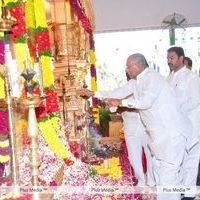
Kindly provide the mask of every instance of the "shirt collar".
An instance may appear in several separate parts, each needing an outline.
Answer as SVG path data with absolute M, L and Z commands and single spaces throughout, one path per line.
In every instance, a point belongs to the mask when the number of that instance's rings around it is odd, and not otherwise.
M 185 65 L 184 67 L 183 67 L 177 71 L 172 73 L 175 75 L 177 75 L 183 72 L 187 71 L 187 69 Z
M 141 78 L 145 76 L 144 75 L 149 71 L 149 68 L 145 68 L 137 77 L 137 80 L 143 79 Z

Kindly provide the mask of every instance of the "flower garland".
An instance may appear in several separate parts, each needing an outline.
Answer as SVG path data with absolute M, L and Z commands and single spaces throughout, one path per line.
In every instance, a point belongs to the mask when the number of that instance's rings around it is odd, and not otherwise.
M 109 158 L 108 160 L 109 166 L 109 168 L 105 168 L 103 163 L 99 165 L 95 166 L 93 166 L 94 168 L 97 172 L 97 174 L 102 175 L 103 175 L 107 174 L 109 179 L 118 179 L 122 178 L 122 172 L 119 161 L 120 161 L 119 158 L 115 158 L 116 157 L 112 158 Z
M 80 1 L 76 0 L 70 0 L 70 3 L 76 14 L 77 14 L 78 18 L 81 22 L 83 27 L 86 31 L 87 32 L 90 34 L 92 34 L 92 27 L 89 20 L 86 15 L 84 9 L 83 10 L 81 3 L 80 5 Z
M 36 53 L 35 38 L 34 34 L 35 28 L 35 19 L 34 6 L 34 2 L 29 0 L 28 0 L 25 5 L 25 18 L 26 24 L 28 31 L 29 36 L 28 39 L 28 43 L 30 54 L 33 60 L 36 60 Z
M 0 107 L 0 147 L 0 163 L 2 163 L 3 165 L 10 160 L 11 149 L 10 148 L 8 136 L 9 132 L 8 112 L 7 106 L 5 102 L 6 95 L 5 88 L 5 82 L 3 77 L 1 75 L 0 78 L 0 100 L 1 98 Z M 4 52 L 5 48 L 4 39 L 4 34 L 2 33 L 0 33 L 0 64 L 3 65 L 5 64 L 5 56 Z
M 4 48 L 5 47 L 4 44 L 3 36 L 1 33 L 0 42 L 0 65 L 3 65 L 5 63 Z M 5 99 L 6 95 L 5 90 L 5 82 L 2 76 L 0 76 L 0 99 Z
M 0 107 L 0 138 L 0 163 L 5 163 L 9 161 L 10 159 L 11 150 L 10 148 L 8 136 L 9 134 L 9 127 L 8 116 L 8 112 L 7 107 Z
M 93 91 L 97 91 L 97 83 L 96 66 L 96 62 L 95 49 L 93 36 L 92 32 L 89 36 L 90 47 L 89 56 L 91 67 L 90 65 L 91 82 L 91 90 Z M 99 111 L 98 104 L 98 100 L 95 98 L 92 99 L 93 105 L 93 114 L 95 121 L 96 124 L 100 124 Z
M 29 34 L 34 37 L 32 45 L 36 46 L 37 48 L 34 47 L 38 53 L 42 70 L 43 83 L 45 89 L 44 91 L 47 97 L 45 104 L 41 103 L 36 109 L 36 114 L 40 131 L 43 137 L 55 154 L 64 160 L 67 165 L 72 164 L 73 156 L 66 148 L 63 143 L 62 144 L 57 134 L 63 134 L 60 128 L 59 108 L 58 99 L 54 86 L 54 78 L 53 73 L 51 68 L 52 62 L 51 54 L 50 49 L 50 43 L 48 30 L 45 13 L 44 4 L 42 0 L 28 0 L 25 6 L 25 13 Z M 40 94 L 39 88 L 34 92 Z
M 30 55 L 27 43 L 27 36 L 28 38 L 25 20 L 24 16 L 24 12 L 23 5 L 22 1 L 18 0 L 5 0 L 5 8 L 10 11 L 10 15 L 17 21 L 13 24 L 11 31 L 12 31 L 11 37 L 11 41 L 14 42 L 14 49 L 15 55 L 20 71 L 24 71 L 25 70 L 25 66 L 24 64 L 27 59 L 31 60 L 30 59 Z
M 70 0 L 70 3 L 78 18 L 81 22 L 84 29 L 88 34 L 89 32 L 89 39 L 90 47 L 89 56 L 91 67 L 90 65 L 91 83 L 91 90 L 93 91 L 97 91 L 97 85 L 96 66 L 95 48 L 94 45 L 93 33 L 91 24 L 85 13 L 84 9 L 79 0 Z M 93 114 L 95 121 L 96 124 L 99 124 L 99 113 L 98 102 L 96 98 L 92 98 L 93 106 Z

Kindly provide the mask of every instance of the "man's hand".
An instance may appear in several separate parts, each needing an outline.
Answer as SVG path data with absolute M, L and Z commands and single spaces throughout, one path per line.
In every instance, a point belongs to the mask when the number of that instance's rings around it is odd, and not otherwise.
M 117 99 L 107 99 L 107 104 L 111 107 L 116 107 L 121 105 L 121 100 Z
M 88 98 L 92 96 L 94 96 L 94 92 L 90 91 L 91 90 L 85 89 L 84 88 L 79 91 L 80 96 L 84 97 L 88 97 Z

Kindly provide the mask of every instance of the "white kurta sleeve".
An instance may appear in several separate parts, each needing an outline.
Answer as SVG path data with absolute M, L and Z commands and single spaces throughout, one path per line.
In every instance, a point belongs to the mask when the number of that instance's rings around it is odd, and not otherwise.
M 128 107 L 130 107 L 138 109 L 147 109 L 151 107 L 159 95 L 163 87 L 164 81 L 161 77 L 157 76 L 152 76 L 145 80 L 145 83 L 142 84 L 145 85 L 143 88 L 139 88 L 143 91 L 140 91 L 141 93 L 142 94 L 138 97 L 137 97 L 130 99 L 126 99 L 122 100 L 122 105 Z
M 123 86 L 116 89 L 112 91 L 103 91 L 95 92 L 94 98 L 95 97 L 101 99 L 110 98 L 121 99 L 125 98 L 130 95 L 133 94 L 133 85 L 135 81 L 136 80 L 131 80 L 126 83 L 128 84 L 123 85 Z

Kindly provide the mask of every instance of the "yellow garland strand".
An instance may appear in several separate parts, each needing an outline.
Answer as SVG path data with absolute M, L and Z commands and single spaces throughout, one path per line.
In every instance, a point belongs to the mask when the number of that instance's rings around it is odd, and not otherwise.
M 5 155 L 4 157 L 4 155 L 0 155 L 0 163 L 5 163 L 9 161 L 10 160 L 10 156 L 9 155 Z
M 64 145 L 60 140 L 58 136 L 58 132 L 60 134 L 65 134 L 61 131 L 60 126 L 60 120 L 57 119 L 59 118 L 54 117 L 53 118 L 46 120 L 48 121 L 43 121 L 39 122 L 39 128 L 43 137 L 49 146 L 55 154 L 59 157 L 63 159 L 67 158 L 73 160 L 74 158 L 70 151 L 68 151 Z M 41 56 L 40 57 L 40 62 L 42 70 L 43 82 L 44 87 L 49 87 L 53 85 L 54 85 L 54 78 L 53 73 L 51 67 L 51 57 L 43 55 Z M 34 11 L 35 17 L 36 29 L 39 28 L 47 28 L 47 24 L 46 20 L 45 11 L 44 5 L 42 0 L 34 0 Z
M 64 137 L 66 137 L 65 132 L 61 130 L 60 124 L 61 122 L 59 117 L 55 116 L 51 118 L 51 123 L 53 127 L 57 134 L 59 134 Z
M 23 132 L 21 133 L 27 132 L 27 128 L 28 124 L 27 125 L 27 120 L 23 119 L 20 119 L 16 127 L 16 132 Z
M 29 62 L 31 60 L 30 58 L 29 49 L 27 43 L 14 43 L 14 49 L 17 62 L 21 72 L 23 72 L 25 69 L 25 60 L 26 62 L 28 58 Z
M 91 90 L 95 92 L 96 90 L 97 92 L 97 85 L 96 78 L 95 77 L 91 77 Z
M 17 0 L 4 0 L 5 5 L 7 5 L 9 3 L 15 3 L 19 1 Z
M 3 141 L 0 141 L 0 148 L 4 148 L 9 147 L 9 140 L 7 139 Z
M 54 78 L 53 73 L 51 69 L 51 57 L 47 56 L 43 56 L 43 55 L 40 57 L 40 61 L 42 69 L 43 81 L 44 87 L 49 87 L 53 85 L 54 85 Z
M 94 65 L 95 67 L 96 59 L 94 50 L 91 49 L 89 52 L 90 63 Z
M 2 5 L 2 0 L 0 2 L 0 7 L 1 9 Z M 1 15 L 2 17 L 2 11 L 0 8 L 0 17 Z M 1 35 L 3 32 L 0 33 Z
M 34 4 L 33 0 L 28 0 L 25 5 L 25 21 L 28 29 L 29 28 L 34 29 L 36 24 L 35 23 L 35 16 L 33 10 L 34 12 Z
M 55 133 L 55 131 L 52 125 L 50 120 L 46 120 L 48 121 L 43 121 L 39 122 L 39 130 L 40 130 L 43 137 L 48 144 L 49 146 L 52 150 L 58 157 L 62 159 L 69 158 L 69 159 L 73 157 L 71 153 L 67 152 L 67 151 L 65 147 L 61 142 Z
M 34 0 L 35 14 L 36 23 L 36 27 L 48 28 L 46 27 L 48 27 L 47 24 L 45 12 L 45 9 L 44 4 L 42 0 Z
M 5 90 L 5 83 L 4 79 L 0 76 L 0 99 L 5 99 L 6 95 Z

